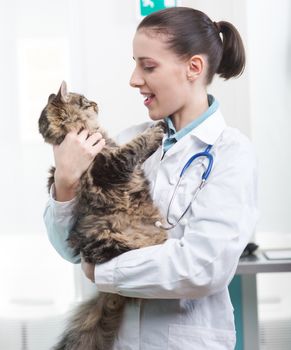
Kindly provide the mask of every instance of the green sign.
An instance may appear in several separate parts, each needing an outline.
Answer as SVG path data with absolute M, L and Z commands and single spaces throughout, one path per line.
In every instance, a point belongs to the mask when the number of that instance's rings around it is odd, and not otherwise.
M 173 7 L 177 6 L 177 0 L 140 0 L 140 12 L 141 16 L 146 16 L 152 13 L 153 12 L 161 10 L 169 7 Z

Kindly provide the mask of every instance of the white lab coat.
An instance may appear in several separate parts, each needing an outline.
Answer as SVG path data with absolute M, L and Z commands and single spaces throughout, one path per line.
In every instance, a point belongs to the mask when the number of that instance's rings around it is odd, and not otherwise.
M 171 147 L 162 159 L 162 146 L 144 163 L 144 170 L 150 182 L 153 199 L 165 216 L 174 187 L 183 166 L 192 155 L 205 149 L 208 144 L 214 145 L 211 151 L 214 161 L 212 172 L 207 183 L 191 206 L 185 218 L 177 227 L 169 231 L 169 238 L 164 244 L 131 251 L 95 267 L 95 282 L 100 291 L 116 293 L 141 299 L 128 303 L 124 315 L 122 325 L 115 343 L 114 350 L 156 350 L 160 349 L 177 350 L 233 350 L 235 346 L 235 334 L 233 312 L 227 287 L 235 272 L 239 257 L 254 231 L 257 219 L 256 182 L 256 161 L 253 149 L 248 139 L 237 130 L 226 126 L 219 110 Z M 65 241 L 74 220 L 70 212 L 75 202 L 59 203 L 51 198 L 45 212 L 45 221 L 51 242 L 63 257 L 73 262 L 78 262 L 80 258 L 73 258 Z M 191 199 L 193 193 L 200 181 L 207 160 L 200 160 L 186 172 L 173 204 L 170 217 L 175 219 L 179 218 Z M 146 125 L 126 129 L 118 138 L 121 143 L 130 139 Z

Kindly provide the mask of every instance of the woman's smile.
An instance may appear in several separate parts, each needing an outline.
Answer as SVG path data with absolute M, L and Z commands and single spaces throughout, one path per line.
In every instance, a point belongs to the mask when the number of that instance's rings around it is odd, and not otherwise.
M 147 94 L 141 93 L 145 99 L 144 100 L 144 105 L 147 107 L 149 107 L 152 103 L 155 98 L 155 95 L 153 94 Z

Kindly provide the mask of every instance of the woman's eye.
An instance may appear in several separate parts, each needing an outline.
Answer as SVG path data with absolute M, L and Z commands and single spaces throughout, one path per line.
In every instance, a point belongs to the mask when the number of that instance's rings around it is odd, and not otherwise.
M 145 66 L 144 69 L 146 71 L 152 71 L 156 68 L 153 66 Z

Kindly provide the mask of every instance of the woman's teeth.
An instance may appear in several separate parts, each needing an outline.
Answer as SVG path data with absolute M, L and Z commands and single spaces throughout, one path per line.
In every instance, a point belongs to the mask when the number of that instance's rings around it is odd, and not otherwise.
M 145 101 L 144 99 L 144 104 L 147 105 L 149 105 L 152 101 L 155 96 L 154 94 L 149 94 L 151 95 L 144 95 Z

